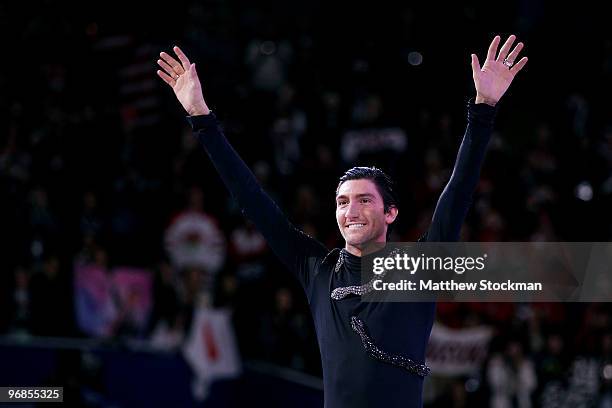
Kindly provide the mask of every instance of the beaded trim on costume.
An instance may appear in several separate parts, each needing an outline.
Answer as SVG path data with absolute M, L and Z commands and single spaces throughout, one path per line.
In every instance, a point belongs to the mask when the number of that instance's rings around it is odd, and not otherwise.
M 334 270 L 336 273 L 339 272 L 340 269 L 344 262 L 344 249 L 341 249 L 339 253 L 339 256 L 335 266 Z
M 367 332 L 364 322 L 355 316 L 351 316 L 351 327 L 360 337 L 363 345 L 367 353 L 371 357 L 380 361 L 394 365 L 403 368 L 408 371 L 421 377 L 424 377 L 430 374 L 430 369 L 427 365 L 416 362 L 402 355 L 392 354 L 387 353 L 379 349 Z
M 340 287 L 333 289 L 331 294 L 331 298 L 335 300 L 340 300 L 349 295 L 352 294 L 360 296 L 370 292 L 374 289 L 373 285 L 375 280 L 384 277 L 387 271 L 385 271 L 379 275 L 371 280 L 367 283 L 363 285 L 356 285 L 352 286 Z M 335 268 L 335 273 L 339 272 L 340 268 L 344 263 L 345 249 L 341 249 Z M 398 247 L 389 253 L 389 256 L 393 256 L 399 252 Z
M 373 280 L 364 285 L 356 286 L 339 287 L 333 290 L 331 294 L 331 298 L 335 300 L 340 300 L 349 295 L 352 294 L 360 296 L 364 294 L 369 293 L 373 288 L 373 284 L 374 280 Z
M 356 316 L 351 316 L 351 326 L 353 331 L 360 336 L 363 345 L 368 355 L 375 359 L 404 369 L 419 376 L 424 377 L 428 375 L 431 370 L 427 365 L 416 362 L 404 356 L 385 352 L 379 349 L 367 332 L 366 324 Z M 334 289 L 331 294 L 331 298 L 335 300 L 340 300 L 349 295 L 352 294 L 361 296 L 373 290 L 374 280 L 383 277 L 386 271 L 364 284 L 352 286 L 340 287 Z M 345 249 L 341 249 L 339 256 L 334 269 L 337 274 L 345 261 Z M 392 257 L 399 252 L 399 249 L 395 249 L 388 254 Z

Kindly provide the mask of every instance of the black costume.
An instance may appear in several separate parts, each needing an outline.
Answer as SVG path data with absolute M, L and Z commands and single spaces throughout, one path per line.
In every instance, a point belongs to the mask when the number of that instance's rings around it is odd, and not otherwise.
M 301 283 L 306 293 L 314 320 L 322 359 L 325 406 L 330 408 L 421 407 L 423 379 L 429 370 L 424 364 L 426 348 L 434 318 L 435 302 L 409 303 L 377 303 L 361 302 L 359 289 L 361 284 L 360 259 L 344 250 L 335 249 L 331 252 L 320 243 L 297 229 L 290 223 L 278 207 L 260 187 L 254 176 L 225 138 L 215 115 L 211 114 L 204 116 L 193 116 L 188 119 L 198 139 L 208 154 L 230 192 L 237 200 L 243 212 L 257 227 L 276 254 Z M 430 226 L 424 238 L 428 241 L 445 242 L 457 240 L 479 178 L 480 170 L 490 136 L 496 109 L 488 105 L 469 102 L 468 107 L 468 124 L 452 175 L 439 200 Z

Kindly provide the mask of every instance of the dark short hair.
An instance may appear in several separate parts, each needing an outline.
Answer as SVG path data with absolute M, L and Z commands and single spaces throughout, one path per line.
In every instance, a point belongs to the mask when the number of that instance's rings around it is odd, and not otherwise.
M 381 170 L 375 167 L 353 167 L 345 172 L 343 176 L 340 177 L 336 192 L 337 197 L 341 185 L 346 181 L 350 180 L 367 179 L 373 181 L 377 188 L 377 189 L 383 200 L 384 209 L 385 213 L 389 212 L 391 207 L 399 208 L 398 198 L 395 192 L 393 180 L 385 173 Z

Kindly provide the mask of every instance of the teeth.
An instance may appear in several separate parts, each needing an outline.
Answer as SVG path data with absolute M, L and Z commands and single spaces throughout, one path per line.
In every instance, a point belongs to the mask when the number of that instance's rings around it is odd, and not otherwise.
M 348 226 L 349 230 L 351 228 L 360 228 L 364 226 L 366 224 L 352 224 Z

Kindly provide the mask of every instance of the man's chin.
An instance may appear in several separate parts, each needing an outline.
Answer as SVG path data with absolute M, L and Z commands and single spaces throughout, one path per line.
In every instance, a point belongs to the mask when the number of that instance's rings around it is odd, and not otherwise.
M 363 237 L 357 237 L 345 236 L 345 242 L 349 245 L 353 246 L 357 248 L 360 248 L 364 246 L 369 242 L 367 238 Z
M 362 250 L 370 249 L 375 248 L 379 248 L 386 244 L 383 242 L 378 242 L 374 239 L 368 239 L 368 237 L 358 237 L 344 236 L 346 244 Z

